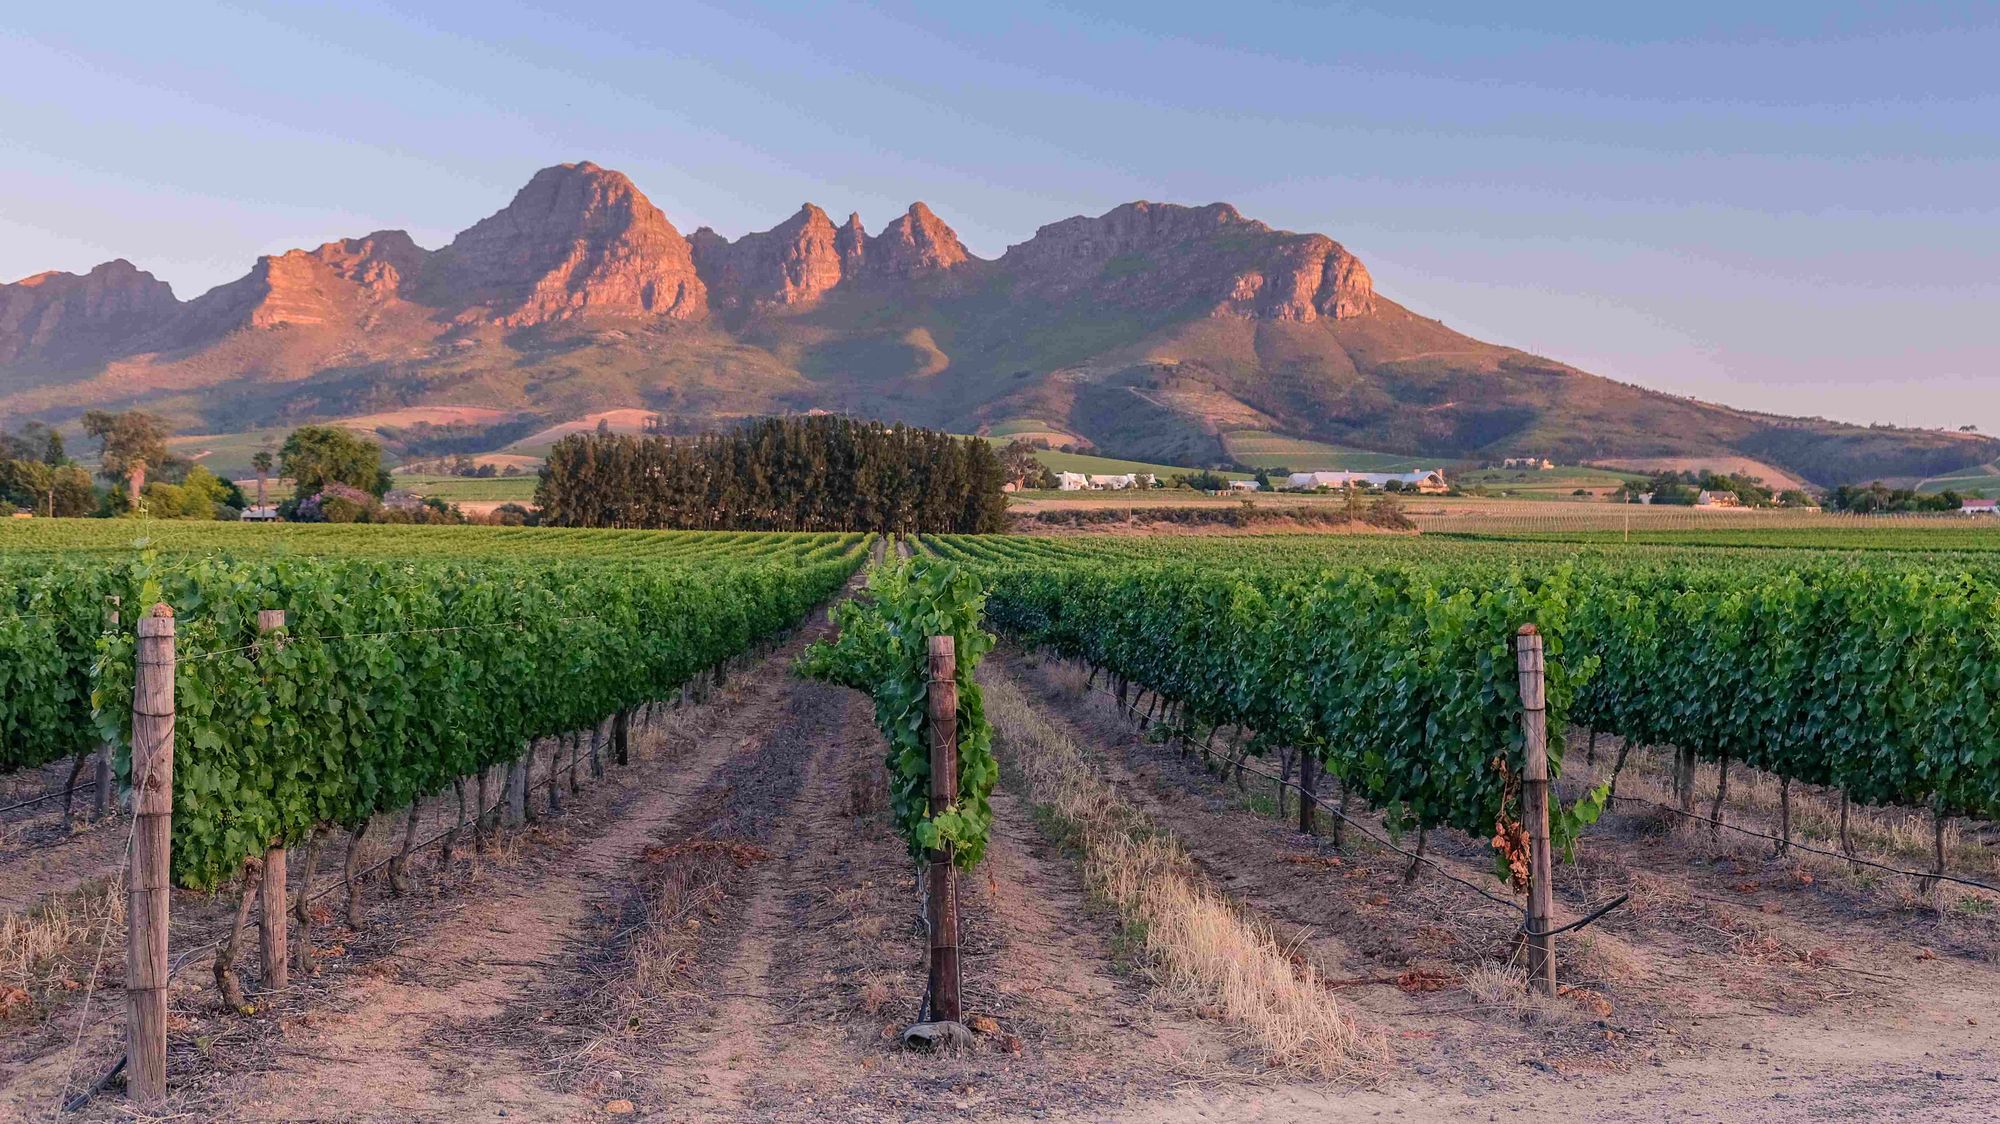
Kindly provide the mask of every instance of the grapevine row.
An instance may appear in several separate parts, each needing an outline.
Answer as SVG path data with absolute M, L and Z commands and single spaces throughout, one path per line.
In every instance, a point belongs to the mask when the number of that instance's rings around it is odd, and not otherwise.
M 1306 743 L 1371 800 L 1392 802 L 1412 821 L 1484 830 L 1512 771 L 1485 761 L 1507 744 L 1506 636 L 1522 622 L 1539 625 L 1550 646 L 1552 714 L 1637 743 L 1673 745 L 1701 760 L 1747 763 L 1786 779 L 1837 788 L 1859 803 L 1929 807 L 1941 815 L 1995 816 L 2000 799 L 2000 576 L 1980 557 L 1881 551 L 1863 555 L 1753 549 L 1603 551 L 1571 546 L 1424 541 L 1333 545 L 1296 536 L 1198 544 L 1087 539 L 1057 542 L 946 537 L 925 540 L 930 551 L 980 567 L 993 588 L 993 617 L 1026 638 L 1087 659 L 1187 707 L 1198 720 L 1253 728 L 1266 744 Z
M 859 536 L 843 554 L 802 563 L 688 563 L 449 562 L 303 558 L 134 560 L 115 568 L 92 562 L 51 563 L 39 579 L 30 607 L 69 606 L 59 625 L 98 616 L 95 628 L 48 629 L 49 617 L 37 619 L 36 650 L 6 647 L 0 665 L 17 675 L 47 667 L 51 703 L 27 713 L 7 694 L 11 765 L 82 751 L 102 738 L 114 743 L 121 782 L 128 774 L 134 640 L 130 626 L 106 630 L 100 621 L 107 596 L 129 606 L 166 602 L 178 612 L 173 877 L 182 886 L 211 889 L 268 846 L 299 842 L 323 824 L 356 828 L 377 814 L 404 807 L 482 769 L 517 759 L 535 739 L 585 728 L 672 692 L 701 673 L 785 629 L 839 588 L 864 555 Z M 256 614 L 271 607 L 288 612 L 283 631 L 260 633 Z M 83 664 L 89 693 L 80 704 L 73 674 Z

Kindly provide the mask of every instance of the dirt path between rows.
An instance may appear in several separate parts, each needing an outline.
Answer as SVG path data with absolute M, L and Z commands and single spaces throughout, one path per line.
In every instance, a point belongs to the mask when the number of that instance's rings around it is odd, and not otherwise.
M 1609 1013 L 1493 1010 L 1458 987 L 1418 994 L 1376 985 L 1339 992 L 1359 1022 L 1387 1030 L 1397 1056 L 1381 1084 L 1365 1091 L 1296 1086 L 1256 1092 L 1213 1090 L 1148 1106 L 1114 1118 L 1135 1121 L 1420 1119 L 1480 1120 L 1538 1111 L 1555 1119 L 1626 1120 L 1991 1119 L 2000 1095 L 2000 976 L 1991 962 L 1926 955 L 1920 946 L 1851 922 L 1830 909 L 1766 908 L 1703 895 L 1728 874 L 1695 864 L 1657 836 L 1610 830 L 1592 839 L 1594 868 L 1571 877 L 1602 877 L 1613 867 L 1644 872 L 1644 891 L 1665 903 L 1615 918 L 1587 943 L 1565 942 L 1575 968 L 1605 974 L 1590 985 L 1617 1002 Z M 1479 931 L 1504 932 L 1504 912 L 1428 876 L 1415 887 L 1401 887 L 1402 856 L 1355 846 L 1341 854 L 1250 808 L 1252 801 L 1163 746 L 1146 744 L 1106 698 L 1079 692 L 1066 669 L 1003 655 L 992 663 L 1088 751 L 1124 796 L 1178 836 L 1210 878 L 1300 944 L 1329 978 L 1366 978 L 1419 966 L 1462 971 L 1485 955 L 1505 956 L 1503 940 L 1482 949 Z M 1826 962 L 1871 965 L 1858 973 L 1816 969 Z M 1794 963 L 1793 950 L 1807 952 L 1810 965 Z
M 1173 1013 L 1152 1011 L 1141 986 L 1116 972 L 1108 940 L 1086 903 L 1075 871 L 1037 841 L 1035 825 L 1007 793 L 996 794 L 994 843 L 982 868 L 961 884 L 965 1005 L 980 1040 L 972 1051 L 943 1059 L 912 1055 L 896 1044 L 897 1033 L 915 1017 L 925 982 L 925 944 L 913 863 L 894 834 L 883 805 L 882 745 L 863 696 L 820 685 L 799 685 L 792 710 L 757 755 L 732 764 L 735 782 L 655 837 L 663 849 L 739 844 L 766 847 L 770 858 L 745 866 L 727 904 L 711 915 L 674 1007 L 643 1045 L 627 1042 L 617 1061 L 619 1076 L 650 1075 L 616 1089 L 642 1113 L 657 1108 L 673 1119 L 773 1121 L 979 1119 L 1014 1113 L 1064 1115 L 1132 1100 L 1214 1061 L 1218 1053 L 1203 1031 Z
M 216 1092 L 229 1120 L 457 1120 L 474 1104 L 487 1115 L 530 1121 L 579 1119 L 599 1113 L 602 1101 L 550 1089 L 537 1079 L 544 1068 L 536 1054 L 482 1028 L 514 1010 L 575 958 L 589 920 L 600 912 L 623 864 L 678 812 L 706 779 L 778 724 L 794 689 L 786 667 L 813 629 L 741 677 L 729 696 L 705 708 L 710 725 L 679 749 L 649 763 L 652 782 L 624 792 L 603 831 L 561 849 L 560 861 L 500 872 L 450 922 L 398 951 L 387 970 L 368 973 L 337 996 L 332 1010 L 304 1015 L 268 1067 Z

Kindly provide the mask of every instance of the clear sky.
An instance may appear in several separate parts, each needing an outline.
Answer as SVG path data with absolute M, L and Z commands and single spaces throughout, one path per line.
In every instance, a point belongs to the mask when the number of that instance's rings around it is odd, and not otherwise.
M 1537 351 L 1613 377 L 1744 406 L 1862 420 L 2000 428 L 2000 3 L 1960 3 L 1286 4 L 1254 0 L 1086 5 L 638 3 L 222 4 L 11 3 L 0 16 L 0 280 L 125 256 L 189 296 L 245 272 L 255 255 L 398 227 L 430 247 L 502 205 L 538 166 L 587 158 L 627 172 L 684 232 L 707 224 L 729 235 L 772 226 L 808 199 L 877 229 L 915 199 L 925 199 L 981 256 L 994 256 L 1044 223 L 1140 198 L 1197 204 L 1224 199 L 1279 227 L 1327 232 L 1365 260 L 1384 294 L 1473 335 Z

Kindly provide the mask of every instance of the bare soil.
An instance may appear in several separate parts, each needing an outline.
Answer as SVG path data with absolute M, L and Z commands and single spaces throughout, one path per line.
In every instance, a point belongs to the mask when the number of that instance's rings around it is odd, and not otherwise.
M 0 812 L 0 915 L 27 909 L 48 889 L 67 882 L 116 872 L 123 860 L 125 819 L 113 817 L 100 823 L 91 820 L 92 789 L 84 786 L 74 793 L 69 824 L 64 821 L 64 798 L 59 795 L 27 807 Z M 43 795 L 63 792 L 71 770 L 71 761 L 65 760 L 0 778 L 0 808 Z M 80 786 L 92 778 L 88 763 L 77 779 Z
M 2000 1100 L 2000 964 L 1992 927 L 1945 923 L 1925 908 L 1885 909 L 1880 896 L 1824 878 L 1801 878 L 1791 864 L 1716 853 L 1702 833 L 1664 826 L 1650 815 L 1611 815 L 1585 843 L 1583 862 L 1559 869 L 1559 901 L 1572 918 L 1622 892 L 1632 901 L 1557 947 L 1567 994 L 1554 1002 L 1482 994 L 1481 980 L 1515 959 L 1518 914 L 1426 871 L 1406 886 L 1407 857 L 1348 833 L 1345 848 L 1331 846 L 1328 814 L 1316 839 L 1273 817 L 1272 783 L 1248 776 L 1247 791 L 1205 770 L 1197 753 L 1148 742 L 1103 691 L 1083 691 L 1084 677 L 1070 667 L 1007 654 L 988 666 L 1019 683 L 1090 748 L 1125 796 L 1174 832 L 1211 878 L 1295 940 L 1323 974 L 1334 981 L 1379 980 L 1336 989 L 1361 1023 L 1385 1030 L 1397 1060 L 1376 1088 L 1360 1091 L 1205 1092 L 1147 1119 L 1349 1119 L 1380 1112 L 1422 1119 L 1475 1119 L 1516 1111 L 1595 1120 L 1902 1118 L 1920 1109 L 1929 1120 L 1989 1119 Z M 1492 886 L 1484 842 L 1434 832 L 1426 849 L 1456 873 Z

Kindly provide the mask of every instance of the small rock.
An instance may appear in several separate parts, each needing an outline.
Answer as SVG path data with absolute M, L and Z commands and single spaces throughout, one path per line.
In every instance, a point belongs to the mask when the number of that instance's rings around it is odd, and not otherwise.
M 605 1110 L 608 1114 L 617 1115 L 625 1115 L 636 1112 L 636 1107 L 632 1101 L 623 1098 L 610 1101 L 605 1105 Z

